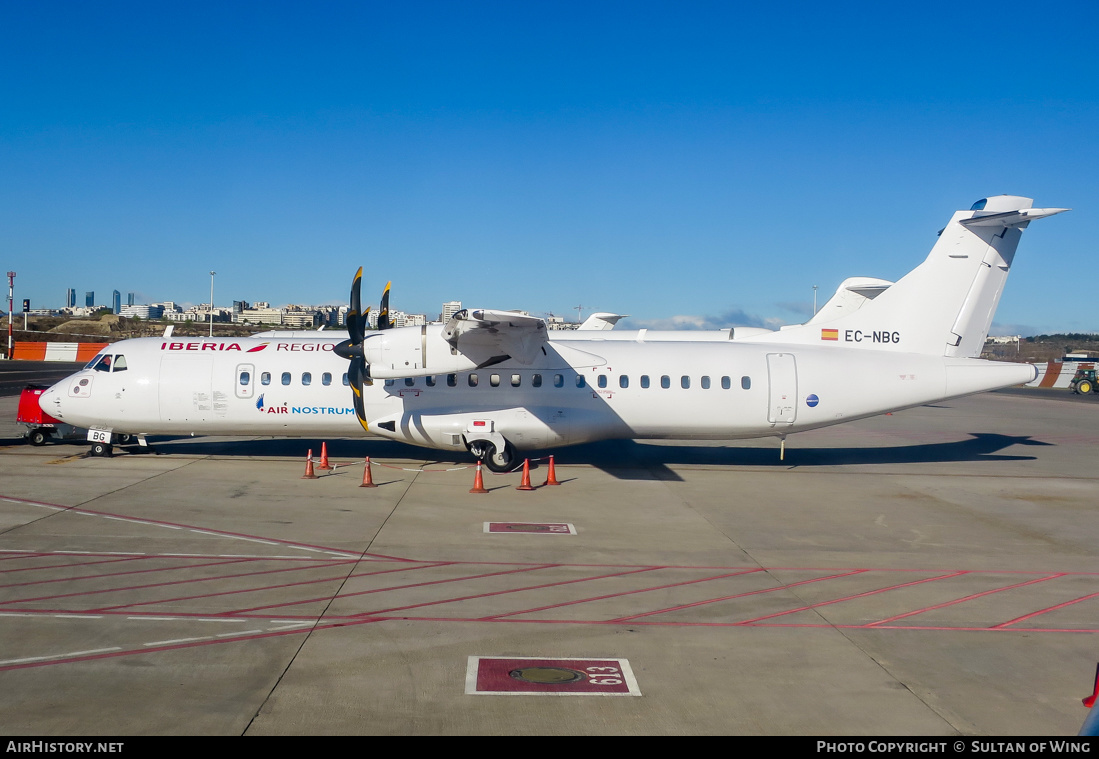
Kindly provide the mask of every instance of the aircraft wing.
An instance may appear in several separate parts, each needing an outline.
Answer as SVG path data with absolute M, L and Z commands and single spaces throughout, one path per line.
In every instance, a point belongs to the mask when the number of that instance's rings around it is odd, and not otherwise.
M 463 309 L 452 316 L 445 325 L 442 333 L 453 349 L 461 353 L 482 355 L 488 350 L 498 355 L 507 355 L 523 365 L 531 365 L 547 340 L 547 326 L 544 319 L 517 312 L 485 309 Z

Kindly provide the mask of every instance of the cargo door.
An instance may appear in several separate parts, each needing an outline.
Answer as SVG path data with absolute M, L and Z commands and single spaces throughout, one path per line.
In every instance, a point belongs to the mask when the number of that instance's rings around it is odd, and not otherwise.
M 204 421 L 213 418 L 214 414 L 211 380 L 213 359 L 209 357 L 191 356 L 166 356 L 162 359 L 159 388 L 160 419 L 166 423 L 191 423 Z

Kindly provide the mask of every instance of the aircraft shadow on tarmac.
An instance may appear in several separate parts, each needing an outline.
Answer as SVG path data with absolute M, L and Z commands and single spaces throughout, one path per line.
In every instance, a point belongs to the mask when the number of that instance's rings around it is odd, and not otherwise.
M 552 453 L 558 465 L 590 464 L 620 479 L 681 479 L 668 464 L 789 468 L 976 461 L 1029 461 L 1037 457 L 999 453 L 1015 445 L 1054 445 L 1026 436 L 1014 436 L 991 433 L 969 433 L 969 437 L 958 441 L 883 447 L 797 447 L 795 436 L 788 444 L 784 461 L 773 443 L 765 447 L 675 444 L 626 440 L 607 441 L 536 453 L 531 468 L 544 466 L 545 457 Z M 250 440 L 161 436 L 149 439 L 156 453 L 162 455 L 265 457 L 297 457 L 303 460 L 311 448 L 315 461 L 319 460 L 321 441 L 302 438 L 259 438 Z M 361 460 L 367 456 L 379 461 L 390 459 L 424 460 L 425 449 L 390 441 L 376 440 L 338 439 L 326 441 L 330 458 L 338 461 Z M 58 456 L 82 454 L 83 442 L 55 443 Z M 458 464 L 472 465 L 473 457 L 460 455 L 452 458 L 427 461 L 425 465 Z M 21 439 L 0 440 L 0 446 L 18 444 Z M 138 452 L 137 448 L 116 449 L 120 454 Z

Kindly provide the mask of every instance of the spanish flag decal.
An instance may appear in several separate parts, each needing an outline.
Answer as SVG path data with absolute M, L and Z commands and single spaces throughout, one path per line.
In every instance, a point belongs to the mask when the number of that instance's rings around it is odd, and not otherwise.
M 838 341 L 838 329 L 821 329 L 821 339 L 823 340 Z

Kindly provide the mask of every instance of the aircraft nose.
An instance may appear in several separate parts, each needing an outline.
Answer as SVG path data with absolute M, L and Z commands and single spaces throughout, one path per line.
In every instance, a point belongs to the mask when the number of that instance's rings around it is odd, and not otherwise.
M 55 384 L 47 389 L 39 396 L 38 401 L 41 410 L 48 415 L 58 419 L 63 419 L 62 399 L 65 397 L 65 391 L 62 386 L 68 380 Z

